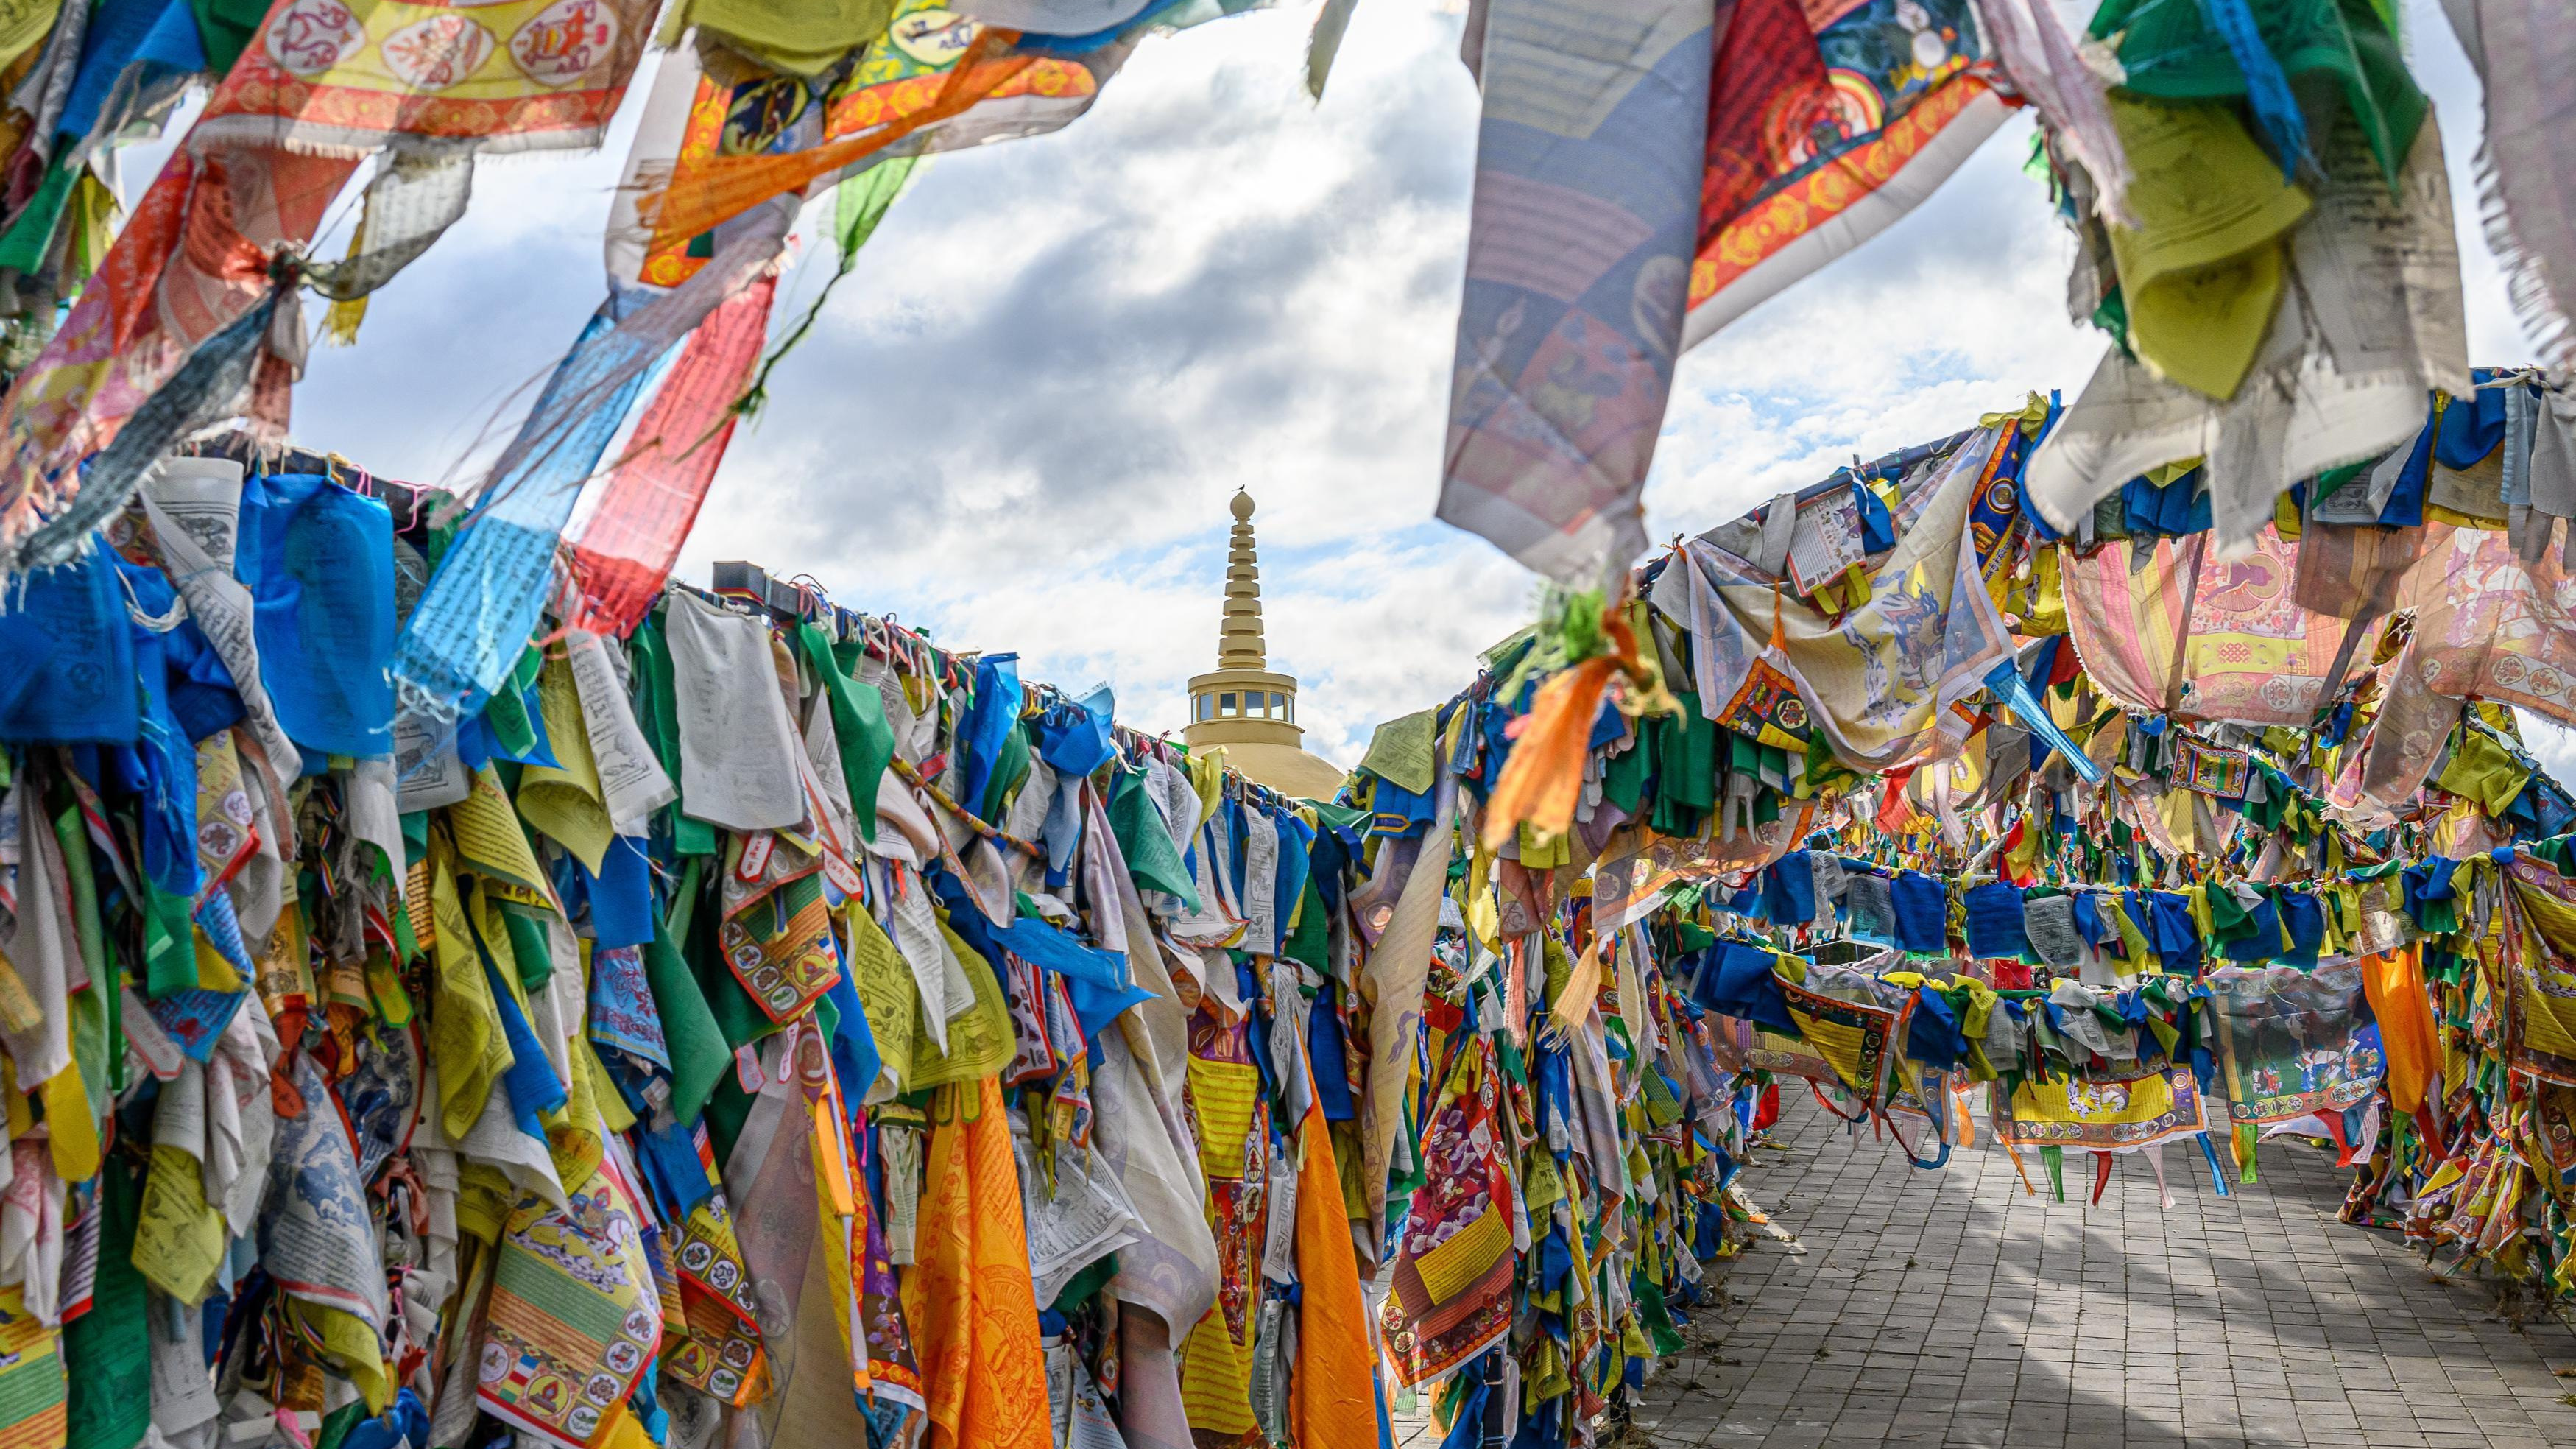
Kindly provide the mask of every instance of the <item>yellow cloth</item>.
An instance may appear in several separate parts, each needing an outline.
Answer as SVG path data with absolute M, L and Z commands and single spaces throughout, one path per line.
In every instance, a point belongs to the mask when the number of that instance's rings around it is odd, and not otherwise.
M 1498 857 L 1480 838 L 1467 841 L 1469 853 L 1465 892 L 1454 894 L 1470 934 L 1488 950 L 1501 950 L 1501 920 L 1499 903 L 1493 888 L 1494 867 Z
M 2004 858 L 2013 868 L 2013 875 L 2026 879 L 2036 874 L 2040 845 L 2040 832 L 2025 820 L 2021 836 L 2004 851 Z
M 468 924 L 465 908 L 443 852 L 432 852 L 431 899 L 438 927 L 429 982 L 433 1005 L 430 1051 L 438 1072 L 442 1126 L 452 1140 L 466 1136 L 514 1060 Z
M 2128 317 L 2128 341 L 2136 355 L 2174 382 L 2220 400 L 2233 397 L 2268 331 L 2284 279 L 2281 240 L 2311 209 L 2307 194 L 2282 179 L 2280 168 L 2256 144 L 2232 109 L 2215 103 L 2157 103 L 2112 93 L 2109 109 L 2133 170 L 2127 200 L 2140 225 L 2107 228 Z
M 1435 785 L 1436 710 L 1424 710 L 1378 724 L 1360 767 L 1375 773 L 1416 795 L 1430 795 Z
M 2010 1113 L 1996 1122 L 2000 1140 L 2008 1146 L 2058 1146 L 2070 1149 L 2130 1150 L 2172 1137 L 2197 1133 L 2205 1129 L 2205 1112 L 2193 1090 L 2188 1069 L 2167 1069 L 2113 1081 L 2091 1082 L 2064 1075 L 2045 1083 L 2025 1081 L 2010 1096 Z
M 2048 417 L 2050 407 L 2049 400 L 2034 390 L 2028 392 L 2025 403 L 2018 409 L 1981 414 L 1979 427 L 1989 429 L 1997 427 L 2008 421 L 2014 422 L 2026 436 L 2035 436 Z
M 577 1072 L 587 1077 L 589 1091 L 602 1120 L 610 1131 L 620 1133 L 633 1129 L 638 1119 L 613 1084 L 613 1080 L 597 1053 L 595 1046 L 586 1033 L 574 1042 Z
M 1189 777 L 1200 802 L 1199 818 L 1192 825 L 1193 831 L 1213 815 L 1221 798 L 1224 767 L 1222 747 L 1196 753 L 1187 760 Z
M 313 996 L 309 942 L 305 933 L 295 872 L 286 872 L 282 884 L 283 909 L 254 960 L 254 982 L 282 1037 L 300 1039 L 302 1023 Z
M 1257 1070 L 1248 1063 L 1219 1061 L 1192 1054 L 1186 1064 L 1189 1099 L 1198 1129 L 1198 1151 L 1203 1172 L 1211 1179 L 1238 1180 L 1244 1176 L 1246 1150 L 1261 1092 Z
M 1519 863 L 1525 868 L 1534 871 L 1546 871 L 1572 862 L 1571 840 L 1565 835 L 1545 835 L 1527 822 L 1518 827 Z
M 0 953 L 0 1030 L 14 1034 L 32 1032 L 44 1022 L 42 1009 L 5 953 Z
M 1976 1080 L 1994 1080 L 2000 1075 L 1986 1053 L 1984 1043 L 1991 1016 L 2000 1004 L 2000 998 L 1990 985 L 1972 978 L 1953 978 L 1969 993 L 1969 1004 L 1961 1016 L 1961 1028 L 1966 1044 L 1970 1076 Z
M 14 64 L 26 51 L 46 38 L 59 14 L 60 0 L 0 0 L 0 69 Z
M 694 0 L 674 8 L 663 32 L 667 44 L 674 44 L 691 24 L 721 37 L 728 45 L 784 74 L 816 77 L 844 54 L 885 34 L 894 8 L 893 0 L 719 0 Z
M 204 1199 L 202 1168 L 197 1158 L 177 1146 L 161 1145 L 152 1149 L 132 1256 L 133 1264 L 155 1288 L 183 1305 L 202 1303 L 223 1263 L 227 1248 L 227 1235 L 219 1211 Z
M 465 871 L 493 884 L 507 885 L 509 898 L 527 903 L 555 905 L 551 890 L 529 844 L 512 802 L 488 764 L 474 775 L 467 798 L 444 811 L 457 856 Z
M 1816 587 L 1811 596 L 1812 602 L 1829 614 L 1838 616 L 1862 607 L 1875 596 L 1865 563 L 1856 561 Z
M 392 1387 L 381 1356 L 377 1334 L 354 1314 L 290 1295 L 279 1295 L 287 1313 L 301 1320 L 308 1338 L 319 1347 L 322 1356 L 358 1389 L 371 1414 L 381 1413 L 391 1402 Z
M 372 947 L 364 967 L 373 1007 L 385 1025 L 397 1028 L 407 1027 L 413 1020 L 413 1006 L 402 979 L 401 969 L 390 952 L 380 947 Z
M 544 1115 L 542 1122 L 558 1178 L 568 1193 L 582 1192 L 599 1170 L 605 1154 L 605 1143 L 599 1129 L 601 1119 L 591 1074 L 583 1067 L 590 1050 L 586 1035 L 570 1043 L 572 1063 L 565 1106 Z
M 207 937 L 201 927 L 191 929 L 197 985 L 202 989 L 225 993 L 240 991 L 247 985 L 240 978 L 238 972 Z
M 2045 545 L 2035 550 L 2033 557 L 2033 581 L 2030 605 L 2024 616 L 2024 632 L 2033 636 L 2063 634 L 2069 631 L 2062 570 L 2063 545 Z
M 99 1111 L 91 1104 L 78 1060 L 41 1086 L 50 1134 L 50 1151 L 56 1174 L 68 1183 L 96 1176 L 102 1164 L 103 1146 L 98 1124 Z M 74 1034 L 76 1056 L 79 1049 L 78 1034 Z
M 910 1089 L 915 1051 L 915 1027 L 920 1011 L 918 992 L 910 971 L 888 934 L 859 901 L 851 900 L 844 911 L 844 931 L 848 945 L 847 962 L 884 1069 L 899 1091 Z M 873 1083 L 844 1082 L 842 1089 L 864 1100 Z
M 62 272 L 67 280 L 80 281 L 94 275 L 104 263 L 113 244 L 122 210 L 115 192 L 92 171 L 84 169 L 74 184 L 62 219 L 64 228 Z
M 456 1213 L 461 1234 L 488 1245 L 496 1243 L 508 1222 L 516 1188 L 501 1168 L 469 1160 L 462 1167 Z
M 557 767 L 530 765 L 524 770 L 516 800 L 518 812 L 530 825 L 559 842 L 596 877 L 615 833 L 607 811 L 569 659 L 548 657 L 540 673 L 538 687 L 542 720 Z
M 509 1363 L 513 1372 L 484 1372 L 475 1390 L 483 1411 L 556 1444 L 605 1449 L 611 1427 L 597 1409 L 623 1401 L 664 1336 L 664 1318 L 639 1226 L 643 1214 L 617 1171 L 601 1171 L 593 1190 L 575 1195 L 567 1212 L 532 1194 L 518 1200 L 496 1255 L 486 1318 L 482 1364 Z
M 1254 1434 L 1260 1429 L 1249 1408 L 1252 1350 L 1250 1342 L 1238 1343 L 1231 1334 L 1222 1305 L 1208 1309 L 1181 1344 L 1181 1373 L 1184 1407 L 1193 1430 L 1226 1436 L 1228 1441 Z
M 2502 816 L 2529 781 L 2531 771 L 2520 765 L 2503 745 L 2479 731 L 2473 729 L 2461 731 L 2460 742 L 2435 779 L 2443 790 L 2478 802 L 2490 816 Z
M 947 1023 L 949 1052 L 943 1057 L 921 1044 L 928 1041 L 926 1027 L 915 1027 L 914 1077 L 907 1083 L 908 1091 L 958 1083 L 998 1073 L 1014 1054 L 1014 1036 L 1007 1004 L 992 966 L 942 921 L 940 930 L 949 949 L 955 954 L 972 987 L 974 1003 L 965 1013 Z M 921 1010 L 917 992 L 914 1010 Z
M 2515 879 L 2511 886 L 2530 926 L 2543 940 L 2515 945 L 2516 971 L 2523 978 L 2517 990 L 2521 1009 L 2521 1046 L 2565 1061 L 2576 1061 L 2576 1005 L 2562 1005 L 2576 998 L 2576 962 L 2569 953 L 2576 950 L 2576 906 L 2535 883 Z

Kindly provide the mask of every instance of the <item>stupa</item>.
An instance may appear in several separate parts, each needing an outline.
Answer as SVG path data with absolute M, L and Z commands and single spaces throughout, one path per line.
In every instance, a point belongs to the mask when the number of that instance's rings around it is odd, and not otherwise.
M 1343 770 L 1304 749 L 1297 719 L 1298 680 L 1267 667 L 1252 498 L 1240 489 L 1229 505 L 1233 518 L 1216 669 L 1188 680 L 1192 714 L 1183 736 L 1193 749 L 1222 746 L 1231 765 L 1247 777 L 1291 797 L 1330 800 L 1345 779 Z

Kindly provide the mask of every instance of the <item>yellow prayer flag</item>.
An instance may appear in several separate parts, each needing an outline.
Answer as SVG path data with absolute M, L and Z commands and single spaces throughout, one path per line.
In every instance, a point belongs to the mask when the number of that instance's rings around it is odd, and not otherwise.
M 599 874 L 615 831 L 603 803 L 603 795 L 569 659 L 548 656 L 537 679 L 540 711 L 557 767 L 529 765 L 523 773 L 516 802 L 519 813 L 532 826 L 560 843 L 595 876 Z

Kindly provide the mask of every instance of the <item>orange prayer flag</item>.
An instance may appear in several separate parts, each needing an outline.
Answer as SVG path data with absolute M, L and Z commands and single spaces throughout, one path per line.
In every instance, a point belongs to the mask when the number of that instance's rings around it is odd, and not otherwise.
M 2362 958 L 2365 992 L 2380 1029 L 2391 1101 L 2399 1113 L 2412 1115 L 2424 1105 L 2429 1084 L 2440 1077 L 2441 1051 L 2417 947 L 2411 945 L 2395 951 Z
M 1296 1264 L 1302 1287 L 1291 1411 L 1295 1440 L 1301 1446 L 1366 1446 L 1378 1443 L 1374 1353 L 1334 1147 L 1309 1071 L 1308 1107 L 1301 1129 L 1302 1163 L 1296 1179 Z
M 944 80 L 931 104 L 868 129 L 802 149 L 735 156 L 687 157 L 675 164 L 666 182 L 638 199 L 638 217 L 653 230 L 649 250 L 660 251 L 681 244 L 777 196 L 798 190 L 883 150 L 915 132 L 968 111 L 1028 70 L 1035 58 L 1007 53 L 1019 37 L 1015 31 L 988 27 Z
M 1052 1420 L 1019 1190 L 1006 1115 L 996 1077 L 941 1088 L 929 1140 L 916 1243 L 919 1312 L 911 1319 L 930 1414 L 930 1449 L 1053 1449 Z M 980 1093 L 980 1109 L 967 1121 L 962 1101 L 968 1092 Z
M 1518 725 L 1518 734 L 1485 814 L 1483 834 L 1487 847 L 1499 850 L 1524 820 L 1544 835 L 1563 835 L 1570 828 L 1583 781 L 1588 743 L 1601 698 L 1619 661 L 1609 656 L 1597 656 L 1556 674 L 1539 687 L 1529 714 Z
M 1902 836 L 1910 829 L 1917 813 L 1906 795 L 1906 790 L 1914 772 L 1914 767 L 1908 766 L 1888 773 L 1883 782 L 1881 806 L 1875 818 L 1876 827 L 1890 835 Z

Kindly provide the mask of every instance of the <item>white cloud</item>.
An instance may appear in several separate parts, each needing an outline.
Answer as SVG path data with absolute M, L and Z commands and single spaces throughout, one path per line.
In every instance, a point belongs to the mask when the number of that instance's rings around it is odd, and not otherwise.
M 1476 653 L 1531 616 L 1531 581 L 1481 541 L 1433 524 L 1475 141 L 1477 93 L 1455 56 L 1461 21 L 1424 0 L 1361 4 L 1322 104 L 1300 89 L 1309 5 L 1238 17 L 1142 44 L 1092 112 L 1057 134 L 940 158 L 894 210 L 806 345 L 778 369 L 766 413 L 735 441 L 682 562 L 686 577 L 733 556 L 816 577 L 849 606 L 898 613 L 956 648 L 1017 649 L 1027 678 L 1114 683 L 1129 722 L 1178 728 L 1184 678 L 1213 664 L 1229 495 L 1246 485 L 1258 498 L 1271 659 L 1303 678 L 1302 717 L 1318 750 L 1350 764 L 1375 721 L 1441 699 L 1472 679 Z M 1684 360 L 1648 495 L 1653 534 L 1702 530 L 1851 459 L 1948 434 L 2035 388 L 2079 389 L 2103 343 L 2064 315 L 2068 243 L 2022 163 L 2029 123 L 2015 121 L 1916 214 L 1738 323 Z M 377 299 L 358 348 L 321 351 L 298 398 L 298 435 L 394 476 L 439 480 L 504 400 L 559 356 L 600 296 L 599 236 L 641 83 L 609 147 L 597 156 L 507 158 L 483 166 L 469 218 Z M 2478 232 L 2467 160 L 2475 150 L 2475 86 L 2433 0 L 2407 0 L 2416 67 L 2441 109 L 2461 213 L 2475 357 L 2507 362 L 2527 355 Z M 781 325 L 809 303 L 832 259 L 816 254 L 782 292 Z

